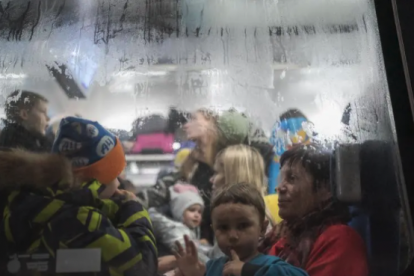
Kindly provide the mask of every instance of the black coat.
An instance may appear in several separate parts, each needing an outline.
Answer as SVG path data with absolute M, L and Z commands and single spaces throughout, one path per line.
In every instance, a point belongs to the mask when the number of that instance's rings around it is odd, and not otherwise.
M 2 131 L 0 135 L 0 148 L 19 148 L 35 152 L 50 152 L 52 145 L 52 141 L 49 141 L 46 137 L 39 133 L 39 134 L 28 130 L 21 125 L 16 123 L 10 123 L 6 122 L 5 127 Z

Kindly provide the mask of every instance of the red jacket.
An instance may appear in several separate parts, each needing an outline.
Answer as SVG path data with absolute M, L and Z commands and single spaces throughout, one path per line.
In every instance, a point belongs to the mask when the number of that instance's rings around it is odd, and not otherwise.
M 305 269 L 309 276 L 369 276 L 366 248 L 364 242 L 357 232 L 349 226 L 340 224 L 330 226 L 323 232 L 322 232 L 313 245 L 306 264 Z M 278 256 L 278 254 L 283 248 L 285 244 L 285 240 L 281 238 L 270 250 L 268 254 Z

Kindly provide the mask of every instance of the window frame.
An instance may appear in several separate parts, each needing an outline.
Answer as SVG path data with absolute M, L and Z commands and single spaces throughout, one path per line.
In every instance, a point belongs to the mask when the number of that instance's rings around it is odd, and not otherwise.
M 406 201 L 403 205 L 404 211 L 409 212 L 412 220 L 406 223 L 412 232 L 413 227 L 414 201 L 414 171 L 411 166 L 414 162 L 414 98 L 410 79 L 414 79 L 414 40 L 407 31 L 411 29 L 411 35 L 414 30 L 414 19 L 411 14 L 414 9 L 414 1 L 403 1 L 387 0 L 373 0 L 377 17 L 380 40 L 381 44 L 386 76 L 388 84 L 391 104 L 394 116 L 394 122 L 398 144 L 399 157 L 397 161 L 400 166 L 401 177 L 403 186 L 402 199 Z M 406 270 L 399 275 L 414 275 L 414 259 L 411 259 Z M 410 76 L 409 68 L 412 68 Z M 405 54 L 410 51 L 409 56 Z

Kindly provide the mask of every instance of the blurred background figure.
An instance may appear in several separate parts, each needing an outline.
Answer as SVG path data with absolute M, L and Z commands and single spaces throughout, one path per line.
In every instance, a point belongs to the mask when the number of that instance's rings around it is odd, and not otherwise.
M 271 133 L 270 142 L 273 146 L 273 149 L 275 153 L 274 159 L 270 166 L 268 193 L 272 194 L 276 193 L 276 189 L 280 170 L 279 160 L 281 155 L 286 151 L 297 145 L 306 144 L 310 144 L 312 141 L 314 136 L 312 123 L 307 118 L 299 109 L 290 109 L 280 115 L 279 119 L 274 126 Z
M 16 90 L 7 97 L 5 105 L 5 109 L 6 119 L 3 121 L 5 126 L 0 135 L 0 147 L 9 148 L 21 148 L 32 151 L 41 152 L 48 152 L 51 148 L 51 142 L 46 137 L 46 129 L 49 121 L 48 112 L 48 100 L 39 94 L 33 92 L 21 90 Z

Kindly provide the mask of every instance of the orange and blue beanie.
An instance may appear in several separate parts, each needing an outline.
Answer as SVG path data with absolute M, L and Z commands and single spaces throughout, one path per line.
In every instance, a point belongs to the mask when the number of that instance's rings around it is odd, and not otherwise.
M 103 184 L 107 184 L 118 177 L 124 169 L 126 165 L 125 155 L 121 143 L 118 138 L 103 127 L 99 123 L 75 117 L 66 117 L 61 122 L 51 151 L 61 154 L 71 160 L 75 175 L 88 179 L 96 179 Z

